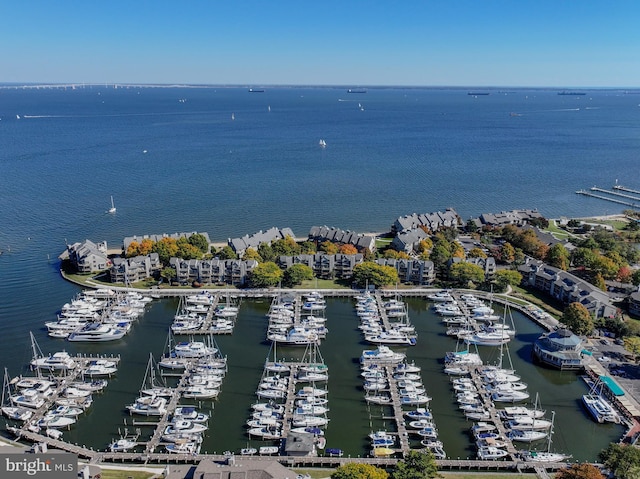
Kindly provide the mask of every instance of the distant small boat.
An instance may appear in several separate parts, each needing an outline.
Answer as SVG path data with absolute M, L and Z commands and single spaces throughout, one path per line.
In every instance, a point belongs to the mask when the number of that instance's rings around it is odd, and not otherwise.
M 581 96 L 586 95 L 586 92 L 567 91 L 562 91 L 557 93 L 559 94 L 557 95 L 564 95 L 577 96 Z
M 475 96 L 486 96 L 490 94 L 489 92 L 468 92 L 468 95 Z
M 365 89 L 348 89 L 347 93 L 367 93 L 367 90 Z
M 111 196 L 111 207 L 108 211 L 108 213 L 113 214 L 117 213 L 116 212 L 116 208 L 114 204 L 113 196 Z
M 264 91 L 264 89 L 259 89 L 249 88 L 248 92 L 249 91 L 251 93 L 263 93 Z
M 324 139 L 320 139 L 319 142 L 319 146 L 322 148 L 326 148 L 326 141 Z
M 231 115 L 231 120 L 235 120 L 235 116 L 233 112 Z

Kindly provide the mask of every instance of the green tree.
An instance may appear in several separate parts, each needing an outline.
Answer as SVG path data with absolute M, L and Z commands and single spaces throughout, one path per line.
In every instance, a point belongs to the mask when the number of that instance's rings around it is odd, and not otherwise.
M 365 262 L 355 266 L 353 272 L 353 280 L 358 286 L 363 287 L 370 285 L 377 287 L 396 284 L 399 279 L 396 269 L 390 266 L 379 265 L 372 262 Z
M 245 251 L 242 257 L 242 259 L 246 261 L 249 260 L 254 260 L 260 263 L 260 262 L 264 261 L 260 255 L 254 248 L 248 247 Z
M 217 255 L 220 259 L 224 260 L 231 259 L 238 259 L 238 256 L 231 246 L 227 245 L 219 250 L 217 254 Z
M 487 254 L 480 248 L 478 247 L 474 247 L 467 253 L 467 257 L 470 258 L 483 258 L 483 259 L 487 258 Z
M 560 243 L 557 243 L 548 250 L 545 261 L 549 265 L 566 271 L 569 267 L 570 257 L 568 250 Z
M 463 246 L 459 243 L 455 241 L 451 243 L 451 256 L 457 258 L 464 258 L 465 256 L 465 252 Z
M 571 261 L 574 267 L 582 267 L 590 269 L 594 263 L 597 255 L 593 250 L 589 248 L 579 247 L 572 253 L 571 257 Z
M 426 238 L 422 240 L 419 243 L 417 250 L 418 253 L 424 253 L 430 251 L 433 246 L 433 242 L 430 238 Z
M 176 269 L 172 267 L 166 267 L 161 270 L 160 275 L 162 279 L 168 283 L 169 283 L 176 278 L 177 274 Z
M 636 336 L 632 336 L 624 339 L 624 346 L 627 351 L 635 356 L 636 360 L 640 353 L 640 337 Z
M 177 256 L 184 259 L 198 259 L 202 258 L 203 254 L 201 250 L 197 247 L 187 242 L 178 243 L 178 249 Z
M 171 257 L 176 257 L 178 252 L 178 246 L 176 240 L 172 238 L 165 237 L 160 240 L 154 244 L 153 248 L 153 252 L 157 253 L 161 262 L 166 265 L 168 264 Z
M 601 273 L 597 272 L 593 277 L 592 280 L 592 284 L 597 287 L 603 291 L 607 292 L 607 287 L 604 279 Z
M 339 250 L 338 246 L 334 243 L 330 241 L 325 241 L 320 244 L 319 249 L 321 251 L 329 255 L 337 254 Z
M 277 258 L 277 257 L 272 248 L 268 243 L 262 243 L 258 245 L 258 252 L 260 256 L 264 262 L 274 262 Z
M 511 243 L 505 242 L 502 246 L 500 250 L 500 256 L 503 262 L 508 263 L 512 263 L 515 259 L 515 249 Z
M 522 274 L 515 270 L 497 270 L 494 276 L 494 280 L 502 292 L 507 289 L 507 286 L 518 286 L 522 281 Z
M 312 268 L 306 265 L 302 264 L 294 264 L 288 268 L 284 271 L 283 278 L 283 285 L 287 287 L 293 287 L 300 284 L 306 280 L 312 280 L 314 276 Z
M 347 463 L 336 468 L 330 476 L 331 479 L 387 479 L 389 475 L 385 470 L 369 464 L 363 463 Z
M 276 256 L 293 256 L 299 254 L 301 249 L 300 247 L 291 236 L 286 236 L 285 238 L 274 241 L 271 245 L 273 251 Z
M 561 322 L 577 335 L 583 335 L 588 334 L 592 331 L 594 326 L 592 318 L 585 306 L 577 302 L 571 303 L 565 308 Z
M 616 278 L 617 272 L 619 268 L 615 261 L 608 257 L 602 255 L 596 254 L 593 263 L 591 267 L 596 273 L 600 273 L 603 277 L 611 280 Z
M 209 252 L 209 243 L 204 235 L 196 233 L 189 236 L 188 241 L 191 245 L 199 249 L 203 254 Z
M 484 270 L 481 266 L 463 261 L 463 262 L 454 263 L 450 268 L 449 273 L 449 279 L 461 286 L 466 288 L 469 283 L 481 284 L 485 278 Z
M 399 461 L 391 474 L 391 479 L 430 479 L 439 477 L 436 461 L 434 455 L 430 452 L 419 452 L 412 449 L 403 459 Z
M 314 254 L 318 251 L 317 250 L 315 243 L 312 241 L 307 240 L 300 243 L 300 249 L 301 247 L 300 253 L 303 254 Z
M 471 219 L 469 219 L 466 224 L 465 227 L 466 231 L 470 233 L 476 233 L 479 229 L 476 223 Z
M 624 445 L 616 443 L 611 443 L 606 449 L 601 452 L 599 456 L 603 463 L 614 475 L 618 479 L 636 479 L 640 478 L 640 449 L 631 445 Z
M 639 269 L 635 271 L 634 272 L 631 276 L 631 280 L 633 284 L 637 286 L 640 285 L 640 269 Z
M 264 262 L 255 267 L 251 272 L 249 276 L 249 285 L 253 288 L 262 288 L 273 287 L 279 284 L 283 277 L 283 272 L 276 263 L 270 262 Z
M 555 475 L 555 479 L 604 479 L 604 476 L 597 467 L 587 463 L 580 464 L 575 464 L 568 467 L 559 469 Z

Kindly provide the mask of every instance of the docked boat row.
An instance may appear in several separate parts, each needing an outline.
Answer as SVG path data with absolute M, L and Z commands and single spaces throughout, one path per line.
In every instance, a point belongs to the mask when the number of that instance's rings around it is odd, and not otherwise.
M 325 327 L 326 320 L 324 313 L 327 304 L 321 294 L 316 292 L 312 292 L 301 296 L 276 296 L 273 301 L 267 314 L 268 321 L 267 340 L 283 345 L 296 346 L 306 346 L 312 344 L 317 344 L 325 337 L 329 330 Z
M 132 322 L 141 316 L 152 299 L 137 292 L 130 292 L 116 293 L 107 289 L 101 295 L 89 290 L 81 293 L 68 303 L 63 305 L 56 321 L 45 322 L 49 336 L 57 338 L 65 338 L 70 341 L 87 342 L 100 342 L 116 340 L 122 338 L 130 330 Z
M 222 355 L 210 334 L 205 340 L 192 340 L 177 343 L 161 360 L 156 363 L 151 353 L 138 397 L 125 408 L 132 415 L 157 419 L 156 430 L 150 441 L 145 443 L 145 447 L 153 449 L 158 445 L 163 446 L 166 452 L 178 454 L 199 454 L 204 435 L 208 429 L 207 423 L 209 415 L 199 410 L 194 405 L 178 401 L 193 401 L 199 403 L 215 399 L 219 394 L 227 369 L 226 357 Z M 128 440 L 124 436 L 109 445 L 121 451 L 132 449 L 140 443 L 136 440 Z M 168 385 L 167 380 L 175 376 L 175 385 Z M 143 421 L 144 426 L 150 424 Z
M 403 345 L 410 346 L 416 344 L 416 337 L 415 327 L 411 325 L 405 303 L 397 298 L 384 301 L 380 295 L 368 293 L 356 296 L 356 312 L 360 320 L 359 328 L 363 333 L 365 341 L 372 344 L 391 345 Z
M 232 334 L 239 311 L 239 307 L 231 296 L 227 295 L 224 302 L 220 302 L 218 296 L 205 291 L 198 294 L 181 297 L 170 328 L 172 333 L 176 335 L 187 335 L 196 333 L 217 334 Z
M 98 364 L 114 372 L 117 368 L 118 359 L 110 360 L 102 358 L 83 358 L 73 359 L 74 364 L 65 369 L 51 369 L 49 375 L 44 376 L 41 368 L 35 365 L 36 376 L 20 376 L 10 379 L 5 368 L 1 406 L 2 415 L 18 425 L 9 427 L 16 432 L 23 428 L 32 432 L 42 433 L 54 439 L 61 439 L 63 434 L 62 429 L 69 429 L 77 420 L 93 403 L 93 395 L 102 391 L 109 384 L 105 378 L 87 377 L 86 372 L 92 369 L 97 371 Z M 63 358 L 68 356 L 56 353 L 50 357 Z M 101 375 L 96 373 L 91 376 Z
M 279 442 L 284 439 L 285 441 L 296 435 L 299 441 L 304 441 L 312 445 L 312 455 L 325 448 L 324 430 L 329 423 L 328 392 L 326 385 L 329 377 L 329 372 L 316 343 L 308 345 L 300 362 L 278 360 L 276 352 L 278 342 L 272 342 L 272 358 L 267 358 L 261 379 L 256 392 L 257 400 L 251 407 L 251 412 L 247 422 L 247 434 L 250 439 Z M 279 447 L 274 444 L 273 446 L 264 446 L 259 449 L 249 448 L 252 453 L 268 454 L 265 448 L 273 447 L 278 451 Z M 240 452 L 246 454 L 247 449 Z

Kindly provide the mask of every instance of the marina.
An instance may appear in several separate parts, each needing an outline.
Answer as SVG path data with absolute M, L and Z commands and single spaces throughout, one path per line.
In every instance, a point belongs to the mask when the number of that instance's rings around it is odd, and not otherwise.
M 248 399 L 236 406 L 252 410 L 250 420 L 265 419 L 280 427 L 275 435 L 264 438 L 263 425 L 253 427 L 258 434 L 247 435 L 248 429 L 238 428 L 239 438 L 231 429 L 229 404 L 224 392 L 214 399 L 185 399 L 184 393 L 190 386 L 190 377 L 201 376 L 202 370 L 197 371 L 199 359 L 193 351 L 200 352 L 224 351 L 225 355 L 218 357 L 219 365 L 224 364 L 224 372 L 230 371 L 225 381 L 234 381 L 234 375 L 240 371 L 234 367 L 233 359 L 230 364 L 220 360 L 237 345 L 233 335 L 222 335 L 217 339 L 225 344 L 210 343 L 212 335 L 200 336 L 201 340 L 181 342 L 189 353 L 184 357 L 175 357 L 167 348 L 157 363 L 167 358 L 182 361 L 182 369 L 158 368 L 160 376 L 173 385 L 156 384 L 157 387 L 166 387 L 167 398 L 158 416 L 122 415 L 125 429 L 136 431 L 135 446 L 125 452 L 121 449 L 112 453 L 111 446 L 119 437 L 124 441 L 128 435 L 121 433 L 122 424 L 112 439 L 95 445 L 92 449 L 103 458 L 107 457 L 117 461 L 136 454 L 139 462 L 141 457 L 158 458 L 168 456 L 174 460 L 197 453 L 199 457 L 212 453 L 211 439 L 215 437 L 220 444 L 226 444 L 225 450 L 235 442 L 238 451 L 265 448 L 278 448 L 277 455 L 288 461 L 294 461 L 284 451 L 283 440 L 291 433 L 310 432 L 317 441 L 314 456 L 321 462 L 330 458 L 337 459 L 333 452 L 346 450 L 344 457 L 356 457 L 361 454 L 350 453 L 349 443 L 362 444 L 362 456 L 378 458 L 382 455 L 397 458 L 410 449 L 427 447 L 439 455 L 439 460 L 448 461 L 458 439 L 452 441 L 450 424 L 442 438 L 434 426 L 443 410 L 441 393 L 436 395 L 435 401 L 430 399 L 421 388 L 421 382 L 411 378 L 415 375 L 419 378 L 426 370 L 416 364 L 421 355 L 413 356 L 419 346 L 402 346 L 402 354 L 383 357 L 381 363 L 375 360 L 380 354 L 377 350 L 392 351 L 389 346 L 379 345 L 374 349 L 366 349 L 370 344 L 362 342 L 357 318 L 362 321 L 358 308 L 354 311 L 353 300 L 370 302 L 370 299 L 355 299 L 360 293 L 356 291 L 336 290 L 336 295 L 323 291 L 323 296 L 332 298 L 326 305 L 326 319 L 343 333 L 327 335 L 320 343 L 313 342 L 302 346 L 266 341 L 266 334 L 274 306 L 283 304 L 280 294 L 258 297 L 251 301 L 246 298 L 238 321 L 244 341 L 251 341 L 252 337 L 263 345 L 257 349 L 263 351 L 261 373 L 253 373 L 253 384 L 279 384 L 283 393 L 253 401 Z M 344 367 L 337 364 L 335 354 L 345 346 L 332 345 L 333 338 L 346 341 L 347 349 L 353 350 L 353 344 L 360 348 L 353 356 L 359 358 L 352 377 L 360 376 L 359 385 L 365 384 L 363 373 L 377 371 L 382 387 L 375 386 L 362 392 L 362 387 L 346 386 L 359 395 L 359 406 L 354 409 L 362 411 L 362 427 L 354 427 L 353 433 L 361 434 L 360 439 L 354 438 L 345 443 L 345 432 L 339 427 L 341 415 L 348 410 L 353 425 L 354 403 L 350 399 L 348 407 L 338 399 L 343 392 L 336 395 L 335 379 L 336 373 L 328 375 L 329 370 L 336 370 L 339 378 Z M 380 292 L 370 296 L 376 305 L 402 300 L 407 314 L 411 311 L 418 345 L 436 334 L 443 334 L 447 326 L 439 325 L 435 315 L 423 317 L 424 313 L 414 309 L 421 306 L 422 311 L 430 310 L 433 304 L 426 296 L 426 291 L 406 290 L 400 298 L 396 292 L 387 292 L 385 298 Z M 191 446 L 183 450 L 167 439 L 167 428 L 171 426 L 177 406 L 190 408 L 208 416 L 207 424 L 216 430 L 222 427 L 227 431 L 225 439 L 205 432 L 201 442 L 190 442 Z M 503 443 L 508 455 L 501 461 L 513 463 L 521 460 L 518 449 L 507 441 L 503 441 L 510 433 L 505 429 L 498 410 L 491 403 L 485 402 L 490 416 L 485 419 L 497 429 L 501 437 L 493 440 L 494 445 L 481 447 L 495 447 Z M 452 384 L 449 377 L 435 370 L 433 366 L 427 366 L 426 373 L 429 377 L 430 391 L 439 392 L 439 377 Z M 301 314 L 305 302 L 303 296 L 312 292 L 296 292 L 290 296 L 293 316 L 296 316 L 296 303 Z M 272 402 L 282 404 L 282 410 L 275 408 L 267 412 L 254 410 L 252 405 Z M 83 417 L 81 415 L 79 424 L 61 432 L 63 437 L 74 438 L 81 432 Z M 24 427 L 15 431 L 22 437 L 31 437 L 35 434 L 50 437 Z M 461 434 L 467 434 L 471 425 L 461 414 Z M 85 362 L 88 370 L 91 362 L 95 364 L 106 361 L 104 357 L 92 357 Z M 416 415 L 419 410 L 430 418 L 417 419 L 407 416 L 412 410 Z M 379 403 L 365 400 L 372 396 L 387 397 L 385 401 Z M 479 390 L 483 386 L 478 375 L 471 377 Z M 170 324 L 167 320 L 158 318 L 164 326 L 164 335 L 168 331 Z M 320 346 L 324 352 L 330 352 L 328 360 L 319 354 Z M 384 433 L 384 437 L 368 438 L 373 433 Z M 121 404 L 122 408 L 133 398 L 129 396 Z M 477 449 L 485 458 L 489 450 Z M 137 389 L 142 390 L 139 372 Z M 77 362 L 76 355 L 69 353 L 70 358 Z M 260 386 L 256 392 L 270 390 Z M 147 355 L 147 367 L 153 363 Z M 423 329 L 428 323 L 431 333 Z M 112 377 L 119 380 L 120 371 Z M 345 304 L 341 308 L 335 309 L 338 304 Z M 251 320 L 253 309 L 257 314 Z M 494 297 L 494 304 L 499 304 L 498 299 Z M 208 384 L 221 384 L 216 380 Z M 421 318 L 419 323 L 415 324 L 416 318 Z M 101 398 L 95 402 L 99 407 Z M 328 403 L 322 403 L 324 398 L 328 399 Z M 305 316 L 300 314 L 299 321 Z M 165 314 L 165 318 L 174 316 Z M 420 399 L 422 393 L 426 399 Z M 287 376 L 288 382 L 282 381 Z M 261 294 L 253 291 L 253 295 Z

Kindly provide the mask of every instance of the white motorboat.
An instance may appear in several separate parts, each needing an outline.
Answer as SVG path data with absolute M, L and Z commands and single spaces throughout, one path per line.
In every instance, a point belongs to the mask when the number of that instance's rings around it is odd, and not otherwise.
M 54 408 L 47 413 L 47 415 L 55 416 L 59 416 L 76 417 L 83 413 L 85 411 L 81 408 L 76 406 L 64 405 L 59 405 Z
M 374 363 L 378 362 L 387 363 L 398 363 L 404 360 L 406 357 L 405 353 L 395 352 L 385 345 L 380 345 L 376 350 L 363 350 L 360 360 L 361 364 Z
M 8 418 L 12 420 L 19 421 L 23 422 L 29 420 L 33 416 L 33 412 L 31 409 L 21 406 L 2 406 L 1 409 L 2 413 Z
M 15 406 L 19 406 L 34 409 L 38 409 L 42 407 L 45 403 L 45 399 L 38 394 L 35 390 L 31 389 L 24 389 L 21 394 L 18 394 L 10 396 L 10 402 Z
M 42 428 L 63 428 L 68 427 L 75 423 L 76 419 L 72 417 L 52 415 L 46 415 L 37 422 L 38 426 Z
M 500 459 L 505 457 L 509 454 L 506 450 L 502 449 L 492 446 L 485 446 L 487 447 L 482 447 L 478 449 L 477 455 L 479 459 L 484 460 L 493 460 Z
M 263 447 L 259 447 L 258 451 L 260 455 L 270 455 L 277 454 L 279 451 L 279 447 L 275 446 L 261 446 Z
M 178 405 L 174 411 L 172 420 L 187 420 L 198 423 L 205 423 L 209 420 L 209 415 L 200 412 L 193 406 L 182 405 Z
M 76 361 L 65 351 L 60 351 L 49 356 L 36 358 L 31 361 L 31 366 L 38 369 L 59 370 L 67 370 L 74 369 L 77 365 Z
M 454 300 L 454 299 L 451 294 L 447 291 L 440 291 L 435 293 L 427 295 L 427 298 L 432 301 L 439 302 L 450 302 Z
M 411 346 L 416 344 L 416 339 L 404 333 L 388 330 L 390 331 L 382 331 L 377 334 L 365 335 L 365 340 L 370 343 L 375 344 L 384 344 L 407 345 Z
M 509 420 L 524 416 L 529 417 L 538 418 L 542 418 L 546 412 L 542 410 L 535 408 L 528 408 L 524 406 L 514 406 L 510 407 L 506 407 L 497 411 L 502 420 Z
M 183 389 L 182 393 L 182 397 L 186 398 L 203 399 L 211 399 L 216 397 L 220 394 L 220 389 L 216 387 L 212 387 L 205 385 L 196 385 L 192 386 L 189 386 Z
M 132 404 L 125 406 L 131 414 L 137 414 L 147 416 L 160 416 L 164 415 L 166 411 L 167 399 L 162 397 L 145 396 L 141 396 Z
M 292 418 L 292 426 L 295 427 L 321 426 L 324 426 L 328 424 L 329 420 L 330 419 L 322 417 L 307 415 L 294 415 Z
M 67 337 L 67 341 L 78 342 L 103 342 L 116 340 L 122 338 L 129 330 L 131 326 L 130 323 L 104 324 L 95 322 L 97 323 L 89 323 L 80 329 L 73 332 Z
M 137 444 L 136 439 L 132 438 L 122 438 L 115 440 L 111 443 L 110 443 L 108 447 L 110 452 L 127 452 L 134 448 Z
M 207 346 L 203 341 L 192 341 L 188 342 L 179 342 L 174 348 L 174 353 L 177 358 L 201 358 L 207 356 L 212 356 L 219 351 L 218 349 L 212 346 Z
M 163 434 L 167 435 L 171 435 L 181 433 L 196 434 L 201 433 L 207 430 L 208 428 L 206 425 L 186 420 L 180 420 L 178 421 L 172 421 L 165 429 Z
M 165 448 L 167 452 L 177 454 L 184 454 L 191 455 L 198 454 L 200 450 L 200 444 L 196 441 L 183 440 L 183 441 L 176 442 L 166 445 Z
M 117 362 L 103 359 L 98 359 L 90 362 L 87 368 L 83 371 L 83 375 L 91 377 L 109 376 L 117 372 Z

